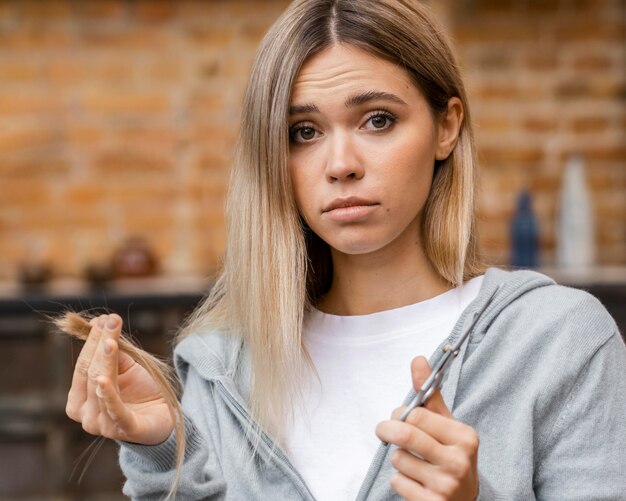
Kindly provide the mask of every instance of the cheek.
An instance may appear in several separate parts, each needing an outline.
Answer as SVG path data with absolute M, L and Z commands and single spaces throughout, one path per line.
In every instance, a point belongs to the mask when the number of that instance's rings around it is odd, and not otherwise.
M 409 148 L 398 149 L 384 161 L 387 166 L 385 176 L 388 181 L 387 185 L 392 191 L 389 195 L 396 199 L 398 204 L 408 204 L 412 207 L 416 204 L 423 204 L 430 191 L 434 169 L 434 155 L 430 148 L 413 147 Z

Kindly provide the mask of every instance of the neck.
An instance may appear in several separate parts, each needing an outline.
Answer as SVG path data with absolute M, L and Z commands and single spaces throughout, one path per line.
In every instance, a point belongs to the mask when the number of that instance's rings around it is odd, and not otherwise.
M 409 244 L 397 241 L 382 249 L 372 253 L 359 255 L 348 255 L 332 249 L 333 267 L 333 281 L 330 290 L 318 303 L 317 307 L 324 312 L 339 315 L 362 315 L 400 307 L 426 300 L 449 290 L 451 286 L 436 271 L 425 255 L 418 239 L 413 238 Z

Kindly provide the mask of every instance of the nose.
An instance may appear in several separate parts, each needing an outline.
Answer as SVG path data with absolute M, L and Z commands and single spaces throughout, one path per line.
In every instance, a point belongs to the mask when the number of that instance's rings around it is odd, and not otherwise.
M 326 168 L 326 177 L 329 182 L 345 181 L 351 179 L 359 179 L 363 177 L 364 173 L 363 165 L 359 158 L 356 148 L 348 134 L 342 134 L 340 133 L 335 135 L 332 141 L 329 141 L 329 151 Z

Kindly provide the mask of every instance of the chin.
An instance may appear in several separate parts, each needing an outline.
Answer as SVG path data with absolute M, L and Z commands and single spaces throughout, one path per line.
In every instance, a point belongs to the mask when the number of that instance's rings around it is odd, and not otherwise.
M 348 241 L 344 240 L 340 241 L 327 241 L 332 249 L 338 252 L 349 255 L 361 255 L 371 253 L 381 249 L 386 246 L 384 242 L 374 241 L 370 238 L 367 239 L 356 239 Z

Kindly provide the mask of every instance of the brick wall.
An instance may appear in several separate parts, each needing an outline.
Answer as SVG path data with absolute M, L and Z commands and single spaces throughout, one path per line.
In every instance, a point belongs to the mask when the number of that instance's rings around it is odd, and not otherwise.
M 78 276 L 89 263 L 105 262 L 128 234 L 143 235 L 158 255 L 165 274 L 208 273 L 216 266 L 224 246 L 223 211 L 224 192 L 246 76 L 261 35 L 286 5 L 286 1 L 57 1 L 0 0 L 0 279 L 14 278 L 20 262 L 49 262 L 58 276 Z M 476 124 L 481 163 L 481 227 L 485 249 L 492 260 L 505 263 L 508 255 L 508 224 L 519 188 L 531 188 L 540 222 L 544 263 L 553 260 L 555 209 L 565 157 L 574 150 L 586 157 L 596 219 L 599 263 L 626 263 L 626 137 L 625 8 L 623 0 L 448 0 L 432 3 L 451 28 L 464 69 Z
M 86 264 L 104 262 L 129 234 L 143 235 L 161 259 L 163 272 L 175 274 L 211 271 L 224 247 L 223 212 L 224 193 L 245 80 L 260 37 L 286 5 L 286 1 L 266 2 L 242 1 L 165 2 L 151 1 L 13 1 L 0 2 L 0 255 L 0 278 L 14 277 L 18 262 L 48 260 L 57 275 L 80 275 Z
M 560 187 L 566 159 L 573 153 L 580 153 L 584 158 L 596 225 L 597 261 L 601 264 L 625 264 L 626 258 L 626 2 L 619 0 L 447 0 L 444 14 L 450 24 L 464 71 L 475 123 L 481 170 L 480 227 L 485 251 L 495 262 L 507 262 L 509 245 L 508 225 L 515 208 L 517 191 L 527 188 L 532 193 L 535 212 L 539 216 L 542 263 L 554 263 L 555 235 Z

